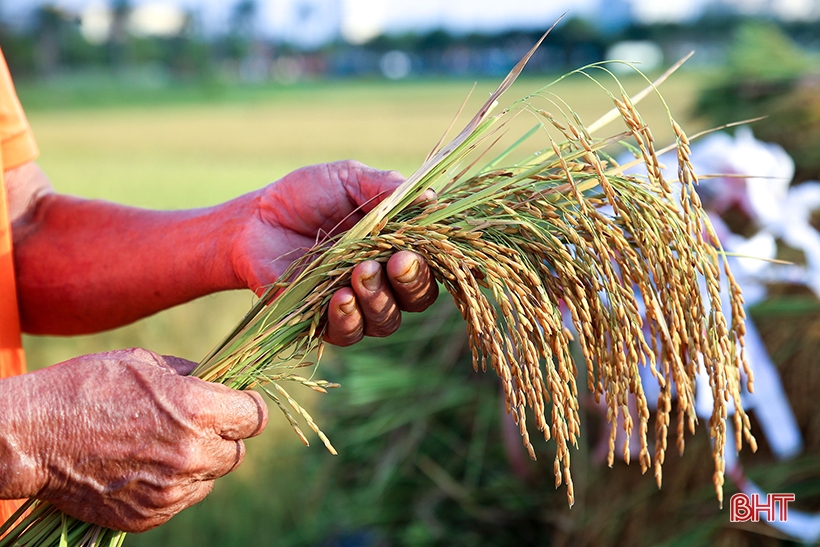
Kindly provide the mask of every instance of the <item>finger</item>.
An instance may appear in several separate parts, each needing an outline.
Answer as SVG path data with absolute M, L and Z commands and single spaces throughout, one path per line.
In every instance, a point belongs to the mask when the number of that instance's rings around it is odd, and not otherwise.
M 212 480 L 224 476 L 238 467 L 244 460 L 246 448 L 245 443 L 241 440 L 223 440 L 216 443 L 208 457 L 208 461 L 205 463 L 201 478 L 205 480 Z
M 86 522 L 129 533 L 140 533 L 154 528 L 166 522 L 177 513 L 201 501 L 212 491 L 214 481 L 193 481 L 187 484 L 178 486 L 171 491 L 138 495 L 124 503 L 116 499 L 102 500 L 108 503 L 77 503 L 75 498 L 50 500 L 53 505 L 68 515 Z
M 203 500 L 203 499 L 209 495 L 213 488 L 214 484 L 213 480 L 206 480 L 202 481 L 197 481 L 191 484 L 190 488 L 190 492 L 183 502 L 180 511 L 196 504 Z
M 358 303 L 364 317 L 364 334 L 368 336 L 381 337 L 388 336 L 397 330 L 401 322 L 401 313 L 388 283 L 385 278 L 381 264 L 371 260 L 358 264 L 353 270 L 351 278 L 351 285 L 356 295 Z
M 437 193 L 432 189 L 428 188 L 413 201 L 410 205 L 426 205 L 436 201 L 437 199 Z
M 438 297 L 439 288 L 428 265 L 418 254 L 408 251 L 400 251 L 392 256 L 389 260 L 386 267 L 387 275 L 396 300 L 401 310 L 412 312 L 419 312 L 428 308 Z
M 167 365 L 174 369 L 180 376 L 187 376 L 197 367 L 197 363 L 178 357 L 166 355 L 161 356 L 165 363 Z
M 150 363 L 162 367 L 173 369 L 178 375 L 187 376 L 198 364 L 178 357 L 167 355 L 161 355 L 142 348 L 131 348 L 133 349 L 118 350 L 101 354 L 88 356 L 93 359 L 103 356 L 121 361 L 136 361 Z
M 267 424 L 268 418 L 268 409 L 261 395 L 253 390 L 235 390 L 220 385 L 212 384 L 219 399 L 218 412 L 214 419 L 215 427 L 218 434 L 224 439 L 231 441 L 253 437 L 261 433 Z
M 341 288 L 331 298 L 328 309 L 328 325 L 325 337 L 326 342 L 339 346 L 349 346 L 361 340 L 364 334 L 364 320 L 353 290 L 349 288 Z
M 342 162 L 347 171 L 341 179 L 348 194 L 362 211 L 368 212 L 395 190 L 406 179 L 396 171 L 382 171 L 354 161 Z
M 165 506 L 148 511 L 141 511 L 145 516 L 145 518 L 130 522 L 124 526 L 113 526 L 114 529 L 121 530 L 132 533 L 137 533 L 147 531 L 167 522 L 172 517 L 182 511 L 204 500 L 212 491 L 214 484 L 213 480 L 206 480 L 202 481 L 194 481 L 188 484 L 179 487 L 182 491 L 178 493 L 179 499 L 173 503 Z

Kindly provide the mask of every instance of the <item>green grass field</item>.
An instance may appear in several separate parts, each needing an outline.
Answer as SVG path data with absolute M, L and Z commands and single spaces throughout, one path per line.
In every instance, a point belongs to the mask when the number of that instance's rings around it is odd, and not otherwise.
M 93 107 L 93 99 L 61 105 L 58 89 L 21 88 L 21 95 L 41 149 L 40 163 L 60 192 L 147 207 L 167 209 L 205 206 L 226 200 L 266 184 L 303 165 L 352 158 L 383 169 L 396 169 L 407 175 L 419 165 L 451 121 L 473 84 L 462 80 L 395 83 L 378 82 L 321 82 L 283 88 L 267 88 L 216 99 L 165 100 L 160 92 L 150 102 L 105 100 L 105 106 Z M 25 337 L 25 345 L 32 368 L 44 366 L 81 354 L 137 346 L 198 361 L 238 320 L 251 303 L 250 292 L 238 292 L 207 297 L 123 328 L 96 335 L 70 338 Z M 224 512 L 225 536 L 191 539 L 191 545 L 248 545 L 249 521 L 265 517 L 257 512 L 264 507 L 290 521 L 301 518 L 299 508 L 288 503 L 294 488 L 310 489 L 311 478 L 287 477 L 279 484 L 261 483 L 254 471 L 265 468 L 267 478 L 304 450 L 294 435 L 282 434 L 288 427 L 273 409 L 270 430 L 249 446 L 247 463 L 233 476 L 218 482 L 214 495 L 205 502 L 206 509 L 194 508 L 165 526 L 182 528 L 172 537 L 167 531 L 131 538 L 129 545 L 150 544 L 158 538 L 185 537 L 184 527 L 195 528 L 198 514 L 208 519 Z M 553 88 L 588 122 L 611 107 L 606 95 L 584 78 L 577 78 Z M 663 86 L 664 94 L 677 118 L 685 123 L 698 78 L 684 72 Z M 648 100 L 642 110 L 658 141 L 667 142 L 671 133 L 662 131 L 665 112 L 658 100 Z M 545 85 L 550 78 L 524 78 L 506 96 L 510 101 Z M 496 82 L 479 82 L 465 111 L 473 112 L 493 88 Z M 288 525 L 272 521 L 265 537 L 285 537 Z M 636 91 L 644 85 L 634 77 L 626 80 L 628 90 Z M 244 488 L 255 502 L 242 507 Z M 214 510 L 215 503 L 238 507 Z M 311 399 L 307 393 L 298 393 L 302 400 Z M 309 450 L 323 450 L 318 442 Z M 327 396 L 332 409 L 332 394 Z

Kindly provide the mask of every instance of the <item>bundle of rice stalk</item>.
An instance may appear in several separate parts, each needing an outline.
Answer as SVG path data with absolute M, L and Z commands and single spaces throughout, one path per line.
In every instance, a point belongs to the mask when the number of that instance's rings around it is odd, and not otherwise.
M 737 449 L 743 435 L 754 448 L 747 417 L 740 404 L 741 370 L 752 380 L 743 358 L 744 315 L 741 296 L 694 189 L 697 179 L 689 160 L 689 140 L 670 115 L 677 142 L 678 181 L 664 179 L 652 135 L 634 105 L 655 89 L 653 84 L 631 99 L 602 63 L 574 71 L 590 78 L 596 69 L 614 80 L 618 93 L 607 91 L 616 108 L 588 128 L 547 86 L 493 115 L 492 110 L 538 46 L 534 46 L 455 139 L 442 147 L 440 142 L 419 170 L 344 235 L 319 243 L 272 285 L 228 337 L 196 369 L 193 375 L 237 389 L 263 388 L 307 445 L 296 419 L 300 415 L 331 451 L 336 452 L 308 413 L 290 395 L 281 383 L 292 381 L 322 392 L 335 385 L 297 373 L 321 357 L 327 305 L 334 291 L 348 284 L 354 266 L 364 260 L 386 261 L 395 251 L 411 250 L 421 255 L 452 296 L 467 325 L 475 370 L 491 367 L 501 380 L 508 410 L 519 426 L 524 445 L 535 459 L 527 420 L 534 419 L 534 430 L 558 444 L 554 465 L 556 487 L 565 482 L 570 505 L 574 499 L 569 447 L 580 437 L 577 368 L 570 355 L 571 334 L 563 322 L 563 306 L 571 319 L 585 363 L 588 390 L 606 402 L 611 429 L 609 461 L 614 457 L 618 418 L 628 434 L 637 427 L 642 446 L 637 457 L 643 472 L 652 467 L 659 486 L 672 418 L 672 398 L 676 397 L 676 440 L 682 452 L 685 430 L 695 431 L 695 373 L 704 368 L 709 377 L 715 407 L 709 425 L 714 448 L 714 482 L 718 499 L 722 500 L 726 423 L 733 405 Z M 121 545 L 124 534 L 76 521 L 43 502 L 31 501 L 0 530 L 4 534 L 27 508 L 32 512 L 6 535 L 0 545 Z M 482 160 L 510 126 L 508 121 L 521 114 L 534 116 L 537 125 L 491 161 Z M 650 414 L 637 366 L 649 366 L 660 387 L 652 456 L 647 438 Z M 630 147 L 647 172 L 641 176 L 626 175 L 605 149 L 619 143 Z M 600 139 L 591 135 L 619 117 L 626 130 Z M 725 274 L 731 305 L 730 323 L 721 308 L 721 269 Z M 429 188 L 438 193 L 436 202 L 419 204 L 416 199 Z M 632 457 L 627 441 L 621 450 L 627 463 Z M 507 161 L 524 150 L 532 150 L 523 160 Z M 636 400 L 637 415 L 630 414 L 629 398 Z M 531 146 L 540 135 L 543 144 Z

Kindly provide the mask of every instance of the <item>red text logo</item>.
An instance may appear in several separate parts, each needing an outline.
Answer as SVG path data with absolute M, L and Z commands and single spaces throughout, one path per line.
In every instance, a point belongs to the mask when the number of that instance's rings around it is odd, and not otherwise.
M 788 503 L 795 500 L 795 494 L 775 493 L 762 497 L 757 494 L 748 495 L 743 493 L 737 493 L 730 498 L 730 522 L 757 522 L 762 519 L 770 522 L 779 521 L 783 522 L 788 520 Z

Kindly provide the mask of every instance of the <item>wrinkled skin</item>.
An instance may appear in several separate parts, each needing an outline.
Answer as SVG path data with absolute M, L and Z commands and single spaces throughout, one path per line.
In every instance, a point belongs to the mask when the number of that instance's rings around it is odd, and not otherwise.
M 0 388 L 3 398 L 29 403 L 11 407 L 0 445 L 3 472 L 0 493 L 4 497 L 36 497 L 50 501 L 67 514 L 91 522 L 131 532 L 145 531 L 162 523 L 181 510 L 203 499 L 211 491 L 213 480 L 233 470 L 243 461 L 245 450 L 243 439 L 260 434 L 268 419 L 267 408 L 258 392 L 243 392 L 180 375 L 175 368 L 187 373 L 195 364 L 177 358 L 165 357 L 140 349 L 82 356 L 37 372 L 3 381 Z M 48 404 L 35 404 L 46 399 Z
M 324 235 L 347 229 L 402 182 L 399 174 L 375 170 L 353 161 L 303 168 L 266 187 L 218 206 L 188 211 L 152 211 L 56 194 L 42 171 L 31 162 L 6 173 L 22 326 L 27 332 L 65 335 L 94 332 L 123 325 L 161 310 L 216 291 L 245 288 L 257 291 L 277 279 L 287 266 Z M 50 501 L 70 515 L 118 530 L 141 531 L 155 527 L 208 494 L 214 479 L 235 469 L 244 457 L 244 439 L 260 433 L 267 421 L 267 408 L 257 393 L 235 391 L 185 376 L 194 363 L 136 349 L 79 357 L 40 371 L 0 381 L 0 500 L 35 496 Z M 387 336 L 399 327 L 402 311 L 422 311 L 434 301 L 439 291 L 425 262 L 413 252 L 399 252 L 384 267 L 371 260 L 355 267 L 350 287 L 337 290 L 330 302 L 326 340 L 337 345 L 353 344 L 365 336 Z

